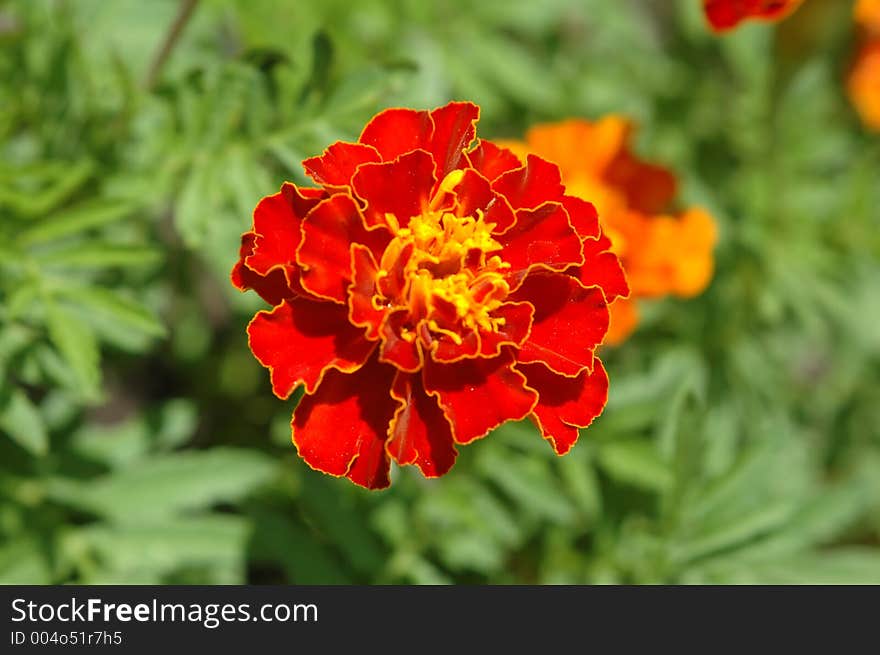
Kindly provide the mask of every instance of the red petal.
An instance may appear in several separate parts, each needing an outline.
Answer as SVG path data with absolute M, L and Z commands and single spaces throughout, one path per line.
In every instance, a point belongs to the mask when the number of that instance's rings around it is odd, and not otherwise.
M 436 394 L 441 407 L 453 426 L 453 434 L 456 443 L 465 444 L 483 436 L 496 427 L 509 420 L 520 420 L 529 414 L 537 401 L 537 394 L 525 386 L 525 378 L 512 367 L 514 358 L 509 350 L 495 359 L 472 359 L 450 364 L 437 364 L 427 359 L 424 370 L 424 387 L 429 393 Z
M 352 272 L 351 245 L 359 242 L 374 251 L 381 252 L 390 239 L 390 235 L 384 230 L 368 231 L 364 224 L 364 218 L 354 200 L 347 195 L 337 194 L 319 203 L 302 221 L 302 241 L 297 252 L 297 259 L 302 268 L 301 279 L 304 288 L 317 296 L 339 302 L 345 302 Z
M 371 146 L 357 143 L 340 142 L 335 143 L 326 149 L 322 155 L 304 160 L 302 164 L 306 174 L 319 184 L 335 187 L 349 186 L 352 177 L 360 165 L 364 163 L 381 161 L 381 157 L 376 149 Z
M 564 196 L 562 200 L 562 204 L 568 214 L 571 225 L 582 239 L 589 238 L 598 238 L 601 234 L 599 219 L 597 211 L 593 204 L 573 196 Z
M 522 209 L 535 209 L 548 202 L 555 201 L 560 201 L 564 191 L 558 166 L 539 157 L 529 154 L 525 166 L 504 173 L 493 182 L 493 189 L 505 196 L 515 210 Z
M 240 259 L 234 266 L 231 273 L 232 284 L 241 291 L 253 288 L 269 305 L 276 305 L 281 303 L 283 299 L 294 295 L 288 283 L 284 271 L 279 267 L 274 269 L 264 276 L 256 273 L 244 264 L 245 259 L 252 254 L 255 245 L 256 235 L 252 232 L 243 234 L 240 250 Z
M 478 210 L 483 213 L 486 222 L 495 224 L 494 233 L 501 233 L 509 229 L 515 223 L 516 218 L 512 208 L 504 197 L 492 189 L 489 181 L 473 169 L 465 169 L 461 182 L 454 189 L 457 200 L 457 216 L 475 216 Z
M 408 340 L 401 336 L 404 330 L 411 332 L 415 338 L 415 326 L 409 325 L 410 314 L 408 309 L 398 309 L 388 313 L 379 328 L 382 341 L 380 349 L 380 360 L 391 364 L 404 371 L 413 372 L 422 367 L 423 356 L 416 339 Z
M 390 422 L 400 404 L 389 395 L 394 373 L 394 368 L 377 363 L 374 358 L 352 375 L 330 370 L 314 395 L 305 395 L 294 412 L 292 426 L 293 441 L 300 455 L 311 468 L 336 476 L 346 476 L 355 483 L 370 489 L 380 489 L 389 486 L 390 461 L 385 450 Z
M 246 266 L 263 276 L 279 264 L 289 268 L 296 269 L 295 254 L 300 241 L 300 226 L 303 218 L 319 201 L 324 194 L 323 190 L 300 188 L 286 182 L 279 193 L 263 198 L 255 208 L 253 219 L 253 232 L 257 235 L 253 253 L 245 261 Z
M 605 295 L 607 302 L 611 304 L 616 298 L 629 296 L 630 291 L 621 262 L 617 255 L 607 249 L 610 247 L 610 241 L 604 236 L 599 239 L 585 239 L 584 244 L 584 264 L 577 270 L 577 276 L 585 286 L 597 286 L 601 288 Z
M 359 139 L 359 143 L 374 147 L 379 153 L 383 161 L 390 161 L 405 153 L 421 148 L 428 142 L 433 130 L 433 124 L 429 112 L 409 109 L 393 108 L 384 111 L 375 116 L 366 126 Z
M 536 308 L 530 336 L 520 349 L 518 359 L 525 363 L 542 362 L 558 373 L 574 377 L 593 364 L 593 350 L 602 340 L 608 328 L 609 318 L 607 304 L 601 289 L 595 287 L 585 288 L 574 278 L 561 274 L 537 272 L 529 275 L 514 295 L 514 299 L 529 302 Z
M 406 226 L 410 218 L 420 214 L 427 207 L 429 197 L 436 180 L 434 173 L 434 163 L 430 154 L 422 150 L 416 150 L 389 162 L 362 165 L 352 179 L 352 186 L 356 195 L 367 203 L 365 214 L 367 226 L 386 225 L 385 213 L 395 214 L 401 226 Z
M 471 330 L 461 336 L 461 342 L 457 343 L 447 335 L 432 336 L 430 342 L 430 355 L 434 361 L 447 363 L 459 361 L 459 360 L 476 356 L 480 350 L 480 340 L 477 334 Z
M 493 317 L 505 319 L 505 323 L 495 332 L 489 332 L 481 331 L 480 336 L 480 355 L 484 357 L 493 357 L 501 354 L 501 346 L 508 345 L 521 346 L 526 340 L 530 334 L 534 312 L 534 307 L 529 303 L 506 302 L 493 313 Z
M 500 175 L 523 166 L 523 162 L 510 150 L 499 146 L 489 141 L 479 140 L 477 146 L 466 154 L 470 165 L 490 181 L 495 181 Z
M 430 144 L 429 151 L 433 154 L 436 165 L 437 180 L 441 180 L 450 172 L 459 167 L 464 155 L 464 151 L 475 138 L 477 123 L 480 111 L 477 105 L 467 102 L 453 102 L 432 111 L 431 116 L 434 126 Z
M 438 477 L 446 473 L 454 464 L 457 454 L 454 444 L 450 423 L 438 405 L 436 398 L 427 394 L 422 387 L 420 376 L 398 373 L 394 380 L 391 395 L 402 403 L 391 423 L 390 439 L 387 446 L 388 453 L 401 465 L 416 464 L 426 477 Z
M 778 20 L 796 8 L 801 0 L 703 0 L 704 10 L 712 28 L 716 31 L 723 31 L 731 29 L 747 18 L 758 18 L 766 20 Z
M 554 202 L 534 211 L 519 211 L 516 225 L 497 239 L 504 247 L 502 258 L 511 265 L 508 273 L 512 286 L 516 287 L 531 268 L 539 265 L 552 270 L 564 270 L 570 266 L 580 265 L 583 261 L 581 240 L 569 222 L 568 214 L 562 206 Z
M 386 313 L 385 309 L 377 310 L 372 303 L 372 299 L 376 292 L 376 276 L 378 269 L 376 262 L 369 248 L 360 244 L 354 244 L 352 248 L 352 283 L 349 288 L 350 319 L 353 324 L 367 329 L 366 338 L 374 340 L 379 338 L 379 328 Z
M 376 345 L 366 339 L 363 330 L 349 323 L 346 308 L 335 304 L 296 297 L 285 301 L 270 311 L 258 312 L 248 327 L 249 345 L 256 358 L 269 369 L 274 393 L 282 399 L 286 399 L 299 384 L 304 384 L 307 393 L 313 393 L 329 368 L 347 372 L 354 371 L 364 363 Z
M 627 151 L 623 151 L 615 158 L 606 171 L 605 178 L 608 185 L 622 191 L 626 196 L 628 206 L 634 210 L 649 214 L 659 213 L 665 210 L 677 193 L 677 182 L 675 176 L 665 168 L 643 162 Z
M 527 384 L 539 393 L 539 401 L 533 411 L 533 416 L 544 437 L 550 442 L 557 454 L 562 455 L 566 454 L 578 439 L 578 428 L 588 427 L 604 408 L 607 400 L 608 390 L 608 376 L 601 361 L 596 359 L 591 371 L 584 371 L 574 378 L 557 375 L 541 364 L 518 364 L 517 368 L 527 377 Z

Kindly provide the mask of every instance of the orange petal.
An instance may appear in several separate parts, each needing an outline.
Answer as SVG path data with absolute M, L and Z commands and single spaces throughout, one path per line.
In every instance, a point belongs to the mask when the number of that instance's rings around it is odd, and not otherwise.
M 855 62 L 847 77 L 847 89 L 849 97 L 865 126 L 873 131 L 880 131 L 880 37 L 863 43 L 856 56 Z
M 637 304 L 634 299 L 619 298 L 609 305 L 609 311 L 610 317 L 609 328 L 603 343 L 610 345 L 618 345 L 627 339 L 634 331 L 638 323 L 638 315 Z

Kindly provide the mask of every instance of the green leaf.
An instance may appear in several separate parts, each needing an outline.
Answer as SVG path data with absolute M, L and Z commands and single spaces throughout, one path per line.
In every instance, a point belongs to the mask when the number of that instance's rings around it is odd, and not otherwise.
M 72 209 L 59 213 L 48 219 L 44 220 L 20 233 L 18 240 L 22 245 L 34 245 L 47 242 L 114 222 L 129 216 L 136 209 L 131 203 L 108 200 L 103 200 L 84 205 L 80 205 Z
M 279 562 L 283 567 L 289 584 L 345 584 L 353 582 L 344 572 L 334 555 L 332 544 L 323 543 L 317 536 L 281 513 L 264 513 L 260 512 L 256 518 L 256 525 L 251 544 L 250 558 L 258 562 Z
M 602 502 L 599 484 L 593 463 L 585 458 L 578 458 L 571 452 L 568 456 L 560 458 L 558 465 L 565 486 L 578 508 L 586 518 L 592 520 L 599 516 Z
M 81 484 L 68 480 L 56 480 L 52 491 L 59 502 L 65 502 L 99 514 L 121 523 L 128 523 L 159 519 L 182 511 L 205 508 L 221 502 L 236 502 L 270 479 L 275 470 L 274 461 L 257 452 L 242 449 L 216 448 L 208 451 L 180 452 L 138 460 L 135 466 Z
M 549 467 L 548 462 L 510 452 L 503 455 L 496 449 L 487 448 L 482 451 L 479 461 L 481 469 L 486 476 L 494 481 L 512 498 L 526 509 L 536 515 L 555 522 L 564 523 L 570 521 L 574 513 L 574 509 L 567 497 L 563 494 Z
M 239 517 L 225 516 L 205 516 L 107 527 L 102 525 L 80 529 L 66 538 L 65 548 L 76 551 L 94 551 L 103 564 L 93 579 L 85 578 L 84 583 L 108 582 L 112 580 L 152 579 L 190 568 L 205 568 L 207 575 L 205 582 L 216 584 L 239 584 L 244 582 L 245 554 L 250 528 L 247 522 Z
M 19 538 L 7 541 L 0 546 L 0 585 L 43 585 L 52 583 L 50 569 L 43 552 L 36 541 L 27 538 Z
M 115 320 L 126 327 L 140 332 L 149 336 L 160 337 L 166 335 L 166 329 L 151 313 L 140 304 L 114 291 L 96 287 L 63 286 L 57 288 L 57 294 L 77 303 L 107 319 Z
M 641 440 L 630 440 L 628 441 L 614 441 L 602 445 L 598 452 L 598 463 L 609 476 L 621 482 L 652 491 L 663 492 L 670 488 L 674 479 L 670 466 L 662 460 L 652 442 Z
M 99 393 L 101 375 L 100 366 L 100 356 L 96 339 L 92 331 L 77 315 L 65 308 L 54 303 L 48 303 L 46 307 L 46 316 L 50 339 L 75 375 L 82 395 L 89 399 L 94 399 Z
M 14 440 L 21 446 L 33 454 L 40 456 L 45 455 L 48 451 L 48 436 L 40 413 L 22 390 L 16 388 L 8 399 L 0 408 L 0 427 Z
M 71 268 L 139 267 L 144 267 L 153 265 L 159 262 L 162 258 L 160 250 L 147 246 L 122 245 L 103 243 L 82 242 L 60 249 L 35 253 L 35 258 L 44 261 L 46 265 Z

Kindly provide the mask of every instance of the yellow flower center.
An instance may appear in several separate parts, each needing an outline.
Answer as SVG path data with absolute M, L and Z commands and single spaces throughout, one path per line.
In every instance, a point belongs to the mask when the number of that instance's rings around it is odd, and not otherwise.
M 495 224 L 486 222 L 479 209 L 474 216 L 457 216 L 449 211 L 438 209 L 443 197 L 461 181 L 463 170 L 450 173 L 443 181 L 437 193 L 423 213 L 410 218 L 404 227 L 393 214 L 386 215 L 386 219 L 395 236 L 386 248 L 381 260 L 377 287 L 389 289 L 386 278 L 399 280 L 400 287 L 392 300 L 384 294 L 373 298 L 374 305 L 385 304 L 402 305 L 409 308 L 414 324 L 425 319 L 428 331 L 449 336 L 456 343 L 461 343 L 460 329 L 495 331 L 504 325 L 504 319 L 490 316 L 503 302 L 510 290 L 502 274 L 510 266 L 497 254 L 503 247 L 491 236 Z M 415 339 L 415 331 L 407 331 L 401 336 L 411 341 Z

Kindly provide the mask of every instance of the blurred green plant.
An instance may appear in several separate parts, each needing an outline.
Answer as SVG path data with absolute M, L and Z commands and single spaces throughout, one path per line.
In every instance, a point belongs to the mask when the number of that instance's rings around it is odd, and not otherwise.
M 177 2 L 19 0 L 0 3 L 0 565 L 0 582 L 179 583 L 725 583 L 880 582 L 880 157 L 880 143 L 862 133 L 840 90 L 852 32 L 845 3 L 810 3 L 778 27 L 751 24 L 722 39 L 707 33 L 696 2 L 568 0 L 467 3 L 462 0 L 291 3 L 202 0 L 151 85 L 144 83 L 178 8 Z M 722 227 L 715 281 L 700 299 L 653 302 L 633 340 L 605 355 L 612 383 L 608 407 L 568 456 L 558 459 L 529 424 L 510 425 L 465 450 L 449 475 L 430 481 L 400 470 L 390 491 L 372 494 L 310 470 L 297 459 L 289 440 L 290 403 L 272 398 L 266 375 L 247 350 L 244 326 L 257 301 L 232 289 L 226 279 L 254 204 L 288 178 L 304 182 L 298 162 L 340 138 L 353 139 L 370 115 L 387 105 L 433 106 L 453 97 L 481 103 L 483 136 L 518 136 L 533 121 L 624 112 L 641 122 L 639 150 L 680 173 L 683 203 L 708 206 Z

